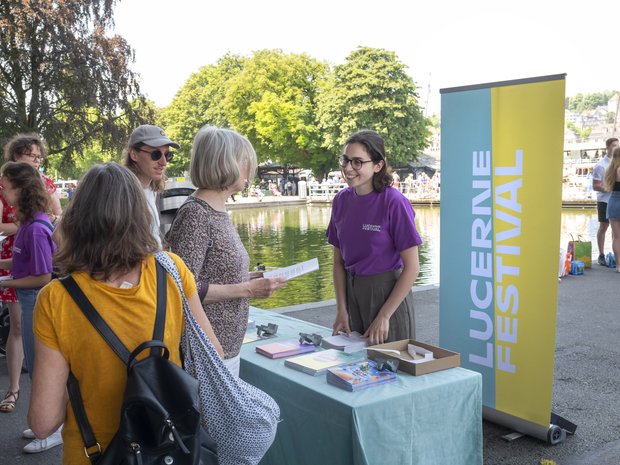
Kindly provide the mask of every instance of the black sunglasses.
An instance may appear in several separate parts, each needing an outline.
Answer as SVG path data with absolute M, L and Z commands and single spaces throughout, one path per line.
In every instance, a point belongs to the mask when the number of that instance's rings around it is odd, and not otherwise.
M 173 159 L 174 153 L 169 151 L 169 152 L 164 153 L 160 150 L 149 151 L 141 148 L 136 148 L 136 150 L 141 151 L 147 153 L 149 153 L 153 161 L 158 161 L 162 156 L 163 155 L 164 156 L 166 161 L 169 162 Z
M 321 346 L 322 340 L 322 336 L 314 333 L 310 334 L 301 332 L 299 334 L 299 343 L 302 344 L 311 344 L 317 347 Z
M 277 335 L 278 325 L 273 323 L 269 323 L 266 325 L 256 325 L 257 331 L 257 335 L 260 337 L 271 337 Z
M 386 358 L 377 357 L 375 361 L 377 369 L 381 371 L 386 370 L 396 373 L 398 369 L 399 364 L 399 360 Z

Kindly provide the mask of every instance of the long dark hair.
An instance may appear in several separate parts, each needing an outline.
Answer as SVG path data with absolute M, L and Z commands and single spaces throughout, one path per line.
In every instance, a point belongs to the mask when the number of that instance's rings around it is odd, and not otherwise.
M 386 156 L 383 138 L 377 132 L 370 130 L 360 130 L 351 135 L 347 140 L 345 146 L 354 143 L 358 143 L 364 146 L 374 164 L 384 161 L 382 168 L 378 172 L 374 173 L 372 183 L 374 192 L 383 192 L 389 186 L 393 185 L 393 180 Z
M 39 212 L 50 212 L 50 198 L 39 172 L 31 165 L 27 163 L 9 161 L 2 166 L 2 176 L 7 178 L 13 188 L 21 189 L 19 197 L 16 205 L 16 218 L 21 222 L 33 219 L 35 214 Z
M 151 230 L 152 217 L 141 186 L 136 176 L 128 169 L 114 162 L 93 166 L 81 179 L 72 199 L 62 217 L 60 224 L 61 241 L 55 263 L 63 275 L 78 271 L 87 272 L 92 278 L 106 280 L 114 275 L 128 272 L 159 249 Z

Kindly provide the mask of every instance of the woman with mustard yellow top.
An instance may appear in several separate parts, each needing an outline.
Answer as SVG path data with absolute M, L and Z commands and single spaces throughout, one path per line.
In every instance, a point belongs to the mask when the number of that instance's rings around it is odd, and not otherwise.
M 151 232 L 151 216 L 138 179 L 127 169 L 115 163 L 93 166 L 82 179 L 60 223 L 62 240 L 55 263 L 62 274 L 71 274 L 105 321 L 131 351 L 152 336 L 155 315 L 157 292 L 154 254 L 159 247 Z M 67 409 L 66 381 L 70 370 L 78 380 L 86 412 L 95 435 L 104 450 L 117 430 L 126 377 L 126 367 L 86 319 L 59 281 L 55 280 L 41 290 L 35 309 L 34 329 L 36 338 L 35 372 L 28 421 L 36 437 L 44 437 L 54 431 L 63 421 L 64 465 L 90 464 L 84 453 L 82 441 L 72 409 Z M 167 276 L 167 308 L 164 343 L 170 350 L 170 360 L 180 365 L 179 345 L 184 322 L 181 295 L 172 277 Z M 220 353 L 221 348 L 199 301 L 193 276 L 177 255 L 171 254 L 181 276 L 181 281 L 193 315 Z

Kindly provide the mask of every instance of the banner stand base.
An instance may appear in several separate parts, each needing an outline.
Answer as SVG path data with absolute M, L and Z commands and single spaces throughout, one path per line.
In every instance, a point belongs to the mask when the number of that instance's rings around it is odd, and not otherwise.
M 552 412 L 550 418 L 550 423 L 548 427 L 542 426 L 500 411 L 489 407 L 483 406 L 483 418 L 491 422 L 513 429 L 515 432 L 506 435 L 501 438 L 510 441 L 517 439 L 523 435 L 527 435 L 547 442 L 553 446 L 562 442 L 566 439 L 567 434 L 574 434 L 576 430 L 577 425 Z

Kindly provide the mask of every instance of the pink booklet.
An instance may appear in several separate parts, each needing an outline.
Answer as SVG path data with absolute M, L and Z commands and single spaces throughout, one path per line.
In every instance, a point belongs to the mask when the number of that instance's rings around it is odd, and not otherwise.
M 277 359 L 295 355 L 308 353 L 316 350 L 315 346 L 311 344 L 300 344 L 298 339 L 288 339 L 261 345 L 260 345 L 255 348 L 257 353 L 273 359 Z

